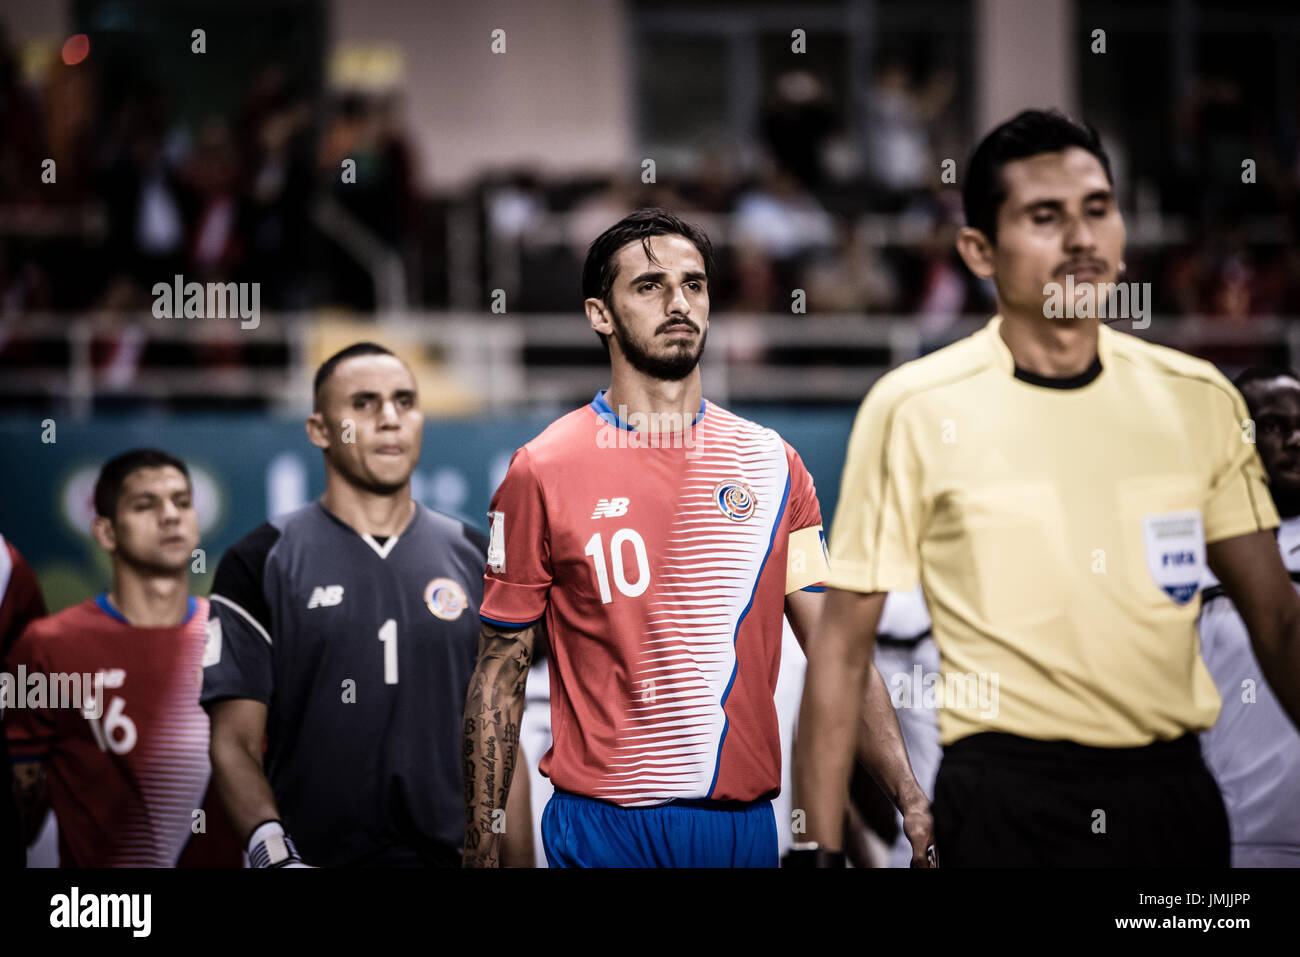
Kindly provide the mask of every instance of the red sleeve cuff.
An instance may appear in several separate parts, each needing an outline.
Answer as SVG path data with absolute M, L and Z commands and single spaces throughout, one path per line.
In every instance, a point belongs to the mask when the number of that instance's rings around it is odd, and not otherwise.
M 506 623 L 521 627 L 539 620 L 545 612 L 550 587 L 549 583 L 537 585 L 509 583 L 487 576 L 485 580 L 484 598 L 480 610 L 480 618 L 498 623 Z

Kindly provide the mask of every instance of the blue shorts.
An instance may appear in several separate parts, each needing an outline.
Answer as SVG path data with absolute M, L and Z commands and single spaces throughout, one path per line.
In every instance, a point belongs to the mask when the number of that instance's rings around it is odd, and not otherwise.
M 726 809 L 704 806 L 704 802 L 674 803 L 653 807 L 624 807 L 557 790 L 543 811 L 541 827 L 545 853 L 550 867 L 709 867 L 742 868 L 779 866 L 776 821 L 770 800 L 740 806 L 728 805 Z

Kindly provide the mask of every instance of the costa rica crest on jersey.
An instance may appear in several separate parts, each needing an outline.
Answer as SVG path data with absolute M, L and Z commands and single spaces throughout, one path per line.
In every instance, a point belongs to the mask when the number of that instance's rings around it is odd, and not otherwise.
M 714 489 L 713 498 L 722 513 L 731 520 L 738 523 L 747 521 L 753 515 L 756 508 L 756 498 L 751 488 L 743 482 L 736 480 L 729 480 L 719 483 Z
M 430 581 L 424 591 L 424 600 L 431 613 L 440 619 L 447 621 L 453 621 L 459 618 L 468 605 L 466 593 L 460 584 L 449 578 L 439 577 Z
M 1196 509 L 1145 516 L 1143 526 L 1147 566 L 1156 584 L 1178 605 L 1185 605 L 1198 593 L 1205 565 L 1205 549 L 1201 513 Z

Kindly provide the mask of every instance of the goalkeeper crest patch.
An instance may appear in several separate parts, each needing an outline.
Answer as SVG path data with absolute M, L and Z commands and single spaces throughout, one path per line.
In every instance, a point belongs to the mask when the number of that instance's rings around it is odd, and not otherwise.
M 451 579 L 439 577 L 429 582 L 424 591 L 424 600 L 431 613 L 445 621 L 453 621 L 459 618 L 468 605 L 466 593 L 460 584 Z
M 1147 566 L 1156 584 L 1179 606 L 1188 603 L 1198 592 L 1205 567 L 1205 547 L 1201 513 L 1197 509 L 1146 516 L 1143 520 L 1143 529 Z

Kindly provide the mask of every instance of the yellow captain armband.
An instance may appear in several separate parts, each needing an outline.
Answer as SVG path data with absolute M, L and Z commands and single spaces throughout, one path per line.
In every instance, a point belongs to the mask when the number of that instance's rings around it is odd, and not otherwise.
M 829 573 L 829 568 L 823 527 L 819 525 L 800 529 L 790 533 L 788 546 L 786 595 L 809 586 L 823 584 Z

